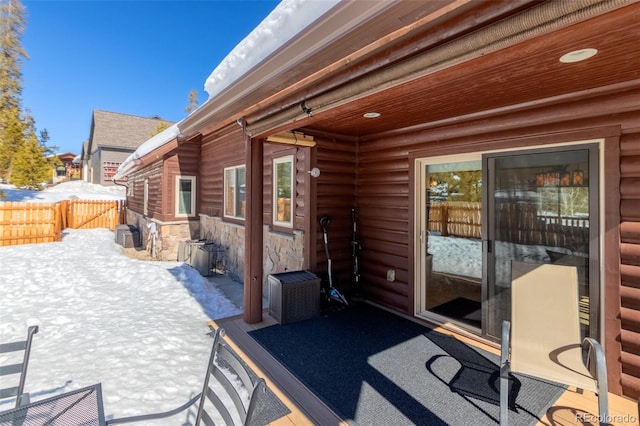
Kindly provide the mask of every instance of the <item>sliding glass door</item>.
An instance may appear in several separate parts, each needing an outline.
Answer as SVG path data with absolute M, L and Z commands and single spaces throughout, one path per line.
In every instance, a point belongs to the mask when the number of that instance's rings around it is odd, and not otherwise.
M 419 241 L 416 280 L 416 314 L 444 323 L 451 323 L 494 340 L 499 340 L 502 320 L 511 318 L 511 261 L 568 265 L 577 267 L 579 283 L 579 302 L 583 336 L 597 335 L 599 311 L 598 148 L 597 143 L 495 153 L 421 159 L 417 161 L 417 193 L 416 228 Z
M 484 208 L 488 213 L 486 223 L 486 238 L 483 245 L 486 260 L 485 287 L 487 291 L 486 304 L 485 333 L 494 339 L 499 339 L 502 320 L 511 318 L 511 262 L 516 261 L 538 264 L 547 263 L 576 266 L 579 279 L 579 302 L 582 315 L 581 322 L 583 335 L 593 334 L 597 330 L 598 270 L 597 169 L 597 145 L 591 145 L 484 155 L 483 161 L 484 179 L 487 184 Z
M 479 332 L 481 327 L 482 279 L 482 247 L 481 234 L 482 212 L 482 164 L 480 154 L 470 156 L 442 157 L 425 161 L 420 167 L 421 203 L 420 238 L 422 242 L 420 253 L 421 278 L 420 297 L 418 312 L 438 318 L 442 321 L 452 322 L 464 328 Z

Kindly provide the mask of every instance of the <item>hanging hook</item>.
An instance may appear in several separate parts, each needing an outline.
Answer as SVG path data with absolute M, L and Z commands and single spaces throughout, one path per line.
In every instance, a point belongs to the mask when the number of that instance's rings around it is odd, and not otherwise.
M 306 106 L 306 101 L 304 101 L 300 104 L 301 110 L 309 116 L 313 115 L 312 114 L 312 109 Z

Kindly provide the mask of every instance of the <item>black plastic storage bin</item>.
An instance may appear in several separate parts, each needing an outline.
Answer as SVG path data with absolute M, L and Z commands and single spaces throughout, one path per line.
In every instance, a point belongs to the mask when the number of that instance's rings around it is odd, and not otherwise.
M 312 318 L 319 316 L 320 312 L 320 279 L 314 274 L 308 271 L 291 271 L 277 274 L 272 274 L 268 276 L 269 289 L 269 314 L 281 324 L 289 323 Z

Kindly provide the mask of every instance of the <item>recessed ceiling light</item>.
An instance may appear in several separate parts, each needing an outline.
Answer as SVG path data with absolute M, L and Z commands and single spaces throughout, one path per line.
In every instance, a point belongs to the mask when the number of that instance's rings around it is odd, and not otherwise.
M 368 112 L 362 115 L 364 116 L 362 117 L 367 118 L 375 118 L 380 117 L 381 114 L 377 112 Z
M 582 49 L 573 51 L 565 54 L 560 58 L 560 62 L 565 63 L 573 63 L 585 60 L 590 58 L 594 56 L 598 51 L 592 48 Z

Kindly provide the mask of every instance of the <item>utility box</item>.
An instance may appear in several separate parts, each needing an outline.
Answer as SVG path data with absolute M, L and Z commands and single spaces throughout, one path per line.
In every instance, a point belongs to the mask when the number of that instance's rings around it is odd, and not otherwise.
M 319 316 L 320 312 L 320 279 L 314 274 L 308 271 L 291 271 L 277 274 L 272 274 L 268 276 L 269 291 L 269 314 L 281 324 L 289 323 L 312 318 Z
M 115 242 L 125 248 L 132 248 L 140 246 L 140 233 L 137 227 L 130 225 L 118 225 L 115 230 Z
M 199 246 L 203 246 L 206 242 L 205 240 L 187 240 L 185 241 L 179 241 L 178 246 L 178 261 L 187 263 L 192 266 Z
M 206 242 L 206 240 L 187 240 L 185 241 L 180 241 L 178 247 L 178 261 L 187 263 L 199 272 L 203 276 L 207 277 L 213 275 L 213 270 L 217 267 L 218 258 L 222 259 L 225 250 L 212 242 Z
M 197 248 L 192 254 L 191 259 L 192 261 L 191 266 L 199 272 L 203 276 L 207 277 L 212 275 L 214 267 L 215 267 L 219 250 L 215 243 L 206 243 L 197 246 Z

